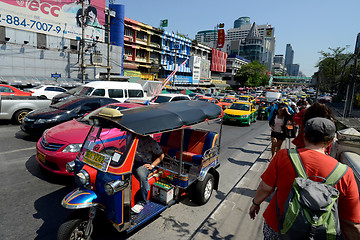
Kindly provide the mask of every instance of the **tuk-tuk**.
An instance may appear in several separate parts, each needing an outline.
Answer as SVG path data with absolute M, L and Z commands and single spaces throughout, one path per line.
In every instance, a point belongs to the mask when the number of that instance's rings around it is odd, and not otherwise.
M 220 147 L 222 122 L 219 123 L 220 129 L 218 133 L 189 127 L 205 121 L 219 119 L 221 112 L 221 107 L 211 103 L 200 101 L 179 101 L 130 109 L 121 111 L 111 108 L 105 108 L 90 119 L 92 126 L 75 160 L 67 164 L 67 170 L 74 173 L 77 188 L 64 197 L 61 204 L 64 208 L 77 210 L 60 226 L 57 235 L 58 239 L 90 239 L 93 228 L 92 223 L 97 211 L 103 211 L 108 219 L 119 232 L 129 232 L 142 225 L 191 192 L 188 196 L 197 204 L 205 204 L 210 199 L 213 189 L 218 189 L 219 179 L 219 174 L 216 169 L 219 165 L 218 158 Z M 148 194 L 148 202 L 140 213 L 132 214 L 131 209 L 135 204 L 135 196 L 140 188 L 140 184 L 134 176 L 132 172 L 137 145 L 140 137 L 151 135 L 162 147 L 165 157 L 149 177 L 150 190 Z M 78 209 L 88 209 L 85 214 Z
M 257 115 L 258 120 L 266 120 L 268 117 L 269 113 L 267 111 L 266 113 L 266 108 L 270 105 L 268 101 L 266 100 L 268 99 L 262 99 L 259 104 L 258 111 L 258 117 Z

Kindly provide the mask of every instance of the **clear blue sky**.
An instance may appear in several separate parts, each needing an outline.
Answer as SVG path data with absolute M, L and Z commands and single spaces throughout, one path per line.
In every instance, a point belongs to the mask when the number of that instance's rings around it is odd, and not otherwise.
M 285 54 L 286 44 L 290 43 L 294 51 L 294 64 L 300 64 L 300 71 L 310 77 L 318 68 L 314 68 L 320 57 L 319 51 L 329 51 L 328 48 L 344 47 L 349 46 L 345 52 L 354 52 L 357 33 L 360 32 L 360 0 L 301 0 L 278 0 L 268 1 L 264 0 L 248 1 L 222 0 L 217 1 L 211 0 L 115 0 L 115 4 L 125 4 L 125 16 L 158 28 L 161 19 L 169 19 L 169 25 L 166 30 L 170 32 L 178 32 L 184 34 L 193 40 L 198 31 L 213 29 L 219 23 L 225 23 L 225 30 L 232 28 L 235 20 L 240 17 L 249 16 L 251 23 L 256 22 L 257 25 L 270 24 L 275 28 L 276 43 L 275 54 Z

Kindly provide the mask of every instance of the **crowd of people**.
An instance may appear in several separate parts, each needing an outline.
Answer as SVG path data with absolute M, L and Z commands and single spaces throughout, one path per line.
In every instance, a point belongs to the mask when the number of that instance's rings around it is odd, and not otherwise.
M 296 150 L 302 166 L 309 179 L 315 176 L 320 179 L 311 179 L 317 182 L 324 182 L 336 168 L 340 163 L 329 155 L 329 150 L 334 139 L 336 130 L 335 120 L 331 110 L 325 104 L 319 103 L 314 103 L 310 105 L 307 100 L 301 100 L 297 104 L 273 103 L 266 110 L 270 113 L 268 118 L 271 131 L 271 156 L 269 165 L 261 177 L 261 181 L 257 189 L 249 211 L 250 218 L 254 219 L 259 212 L 261 203 L 267 198 L 272 195 L 270 202 L 263 215 L 265 221 L 263 229 L 264 239 L 295 239 L 284 234 L 291 228 L 284 230 L 289 221 L 295 224 L 295 218 L 291 220 L 287 219 L 289 210 L 284 207 L 290 201 L 289 199 L 295 185 L 296 179 L 299 175 L 293 159 L 290 155 L 288 149 L 282 149 L 282 143 L 287 138 L 293 137 L 292 143 L 296 146 Z M 346 167 L 346 171 L 334 185 L 338 196 L 333 226 L 327 225 L 323 228 L 333 228 L 332 239 L 360 239 L 360 213 L 359 192 L 352 169 Z M 319 231 L 315 229 L 309 229 L 306 239 L 331 239 L 323 236 L 319 236 Z M 302 239 L 301 232 L 307 230 L 301 229 L 296 232 L 299 234 L 297 239 Z M 293 209 L 297 206 L 291 205 Z

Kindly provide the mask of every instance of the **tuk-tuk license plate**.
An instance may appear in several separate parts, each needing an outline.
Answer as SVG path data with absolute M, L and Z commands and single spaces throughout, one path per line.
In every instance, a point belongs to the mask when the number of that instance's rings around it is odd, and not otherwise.
M 45 157 L 46 159 L 45 155 L 39 152 L 38 151 L 37 156 L 39 160 L 40 161 L 45 164 L 45 160 L 46 162 Z
M 93 167 L 97 169 L 106 172 L 111 159 L 110 157 L 104 155 L 93 151 L 87 150 L 83 159 L 83 163 L 84 162 Z
M 235 118 L 231 118 L 228 120 L 232 121 L 236 121 L 236 119 Z

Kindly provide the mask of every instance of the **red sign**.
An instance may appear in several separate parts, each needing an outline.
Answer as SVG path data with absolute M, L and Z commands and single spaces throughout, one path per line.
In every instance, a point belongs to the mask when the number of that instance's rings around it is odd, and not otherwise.
M 220 51 L 216 49 L 212 49 L 212 58 L 211 67 L 211 71 L 220 72 L 226 72 L 226 66 L 227 54 L 224 52 Z
M 219 29 L 218 32 L 217 44 L 217 48 L 222 48 L 224 47 L 225 39 L 225 30 L 223 29 Z

